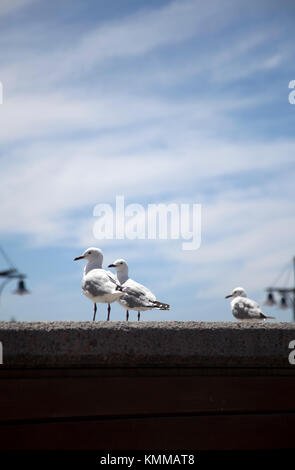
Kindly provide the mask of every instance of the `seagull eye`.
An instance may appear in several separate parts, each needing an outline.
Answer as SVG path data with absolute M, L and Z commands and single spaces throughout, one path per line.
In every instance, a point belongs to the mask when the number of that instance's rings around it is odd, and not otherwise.
M 88 254 L 91 254 L 91 251 L 89 251 Z

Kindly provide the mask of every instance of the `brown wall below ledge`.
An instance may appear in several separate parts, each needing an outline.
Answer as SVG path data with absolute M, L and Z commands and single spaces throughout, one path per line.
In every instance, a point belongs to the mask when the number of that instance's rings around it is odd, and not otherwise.
M 295 366 L 288 364 L 289 344 L 295 337 L 295 325 L 291 323 L 207 323 L 187 322 L 143 323 L 108 322 L 4 323 L 0 324 L 0 340 L 3 346 L 3 363 L 0 367 L 0 449 L 64 449 L 155 450 L 270 449 L 293 448 L 293 431 L 295 423 Z

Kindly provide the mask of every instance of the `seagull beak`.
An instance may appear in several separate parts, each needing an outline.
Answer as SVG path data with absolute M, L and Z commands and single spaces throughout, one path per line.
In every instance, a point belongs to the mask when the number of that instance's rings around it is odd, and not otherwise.
M 74 258 L 74 261 L 81 260 L 79 259 L 84 259 L 84 258 L 83 254 L 82 256 L 77 256 L 79 257 Z
M 224 297 L 227 298 L 225 299 L 232 297 L 234 295 L 230 294 Z
M 108 265 L 109 268 L 113 267 L 113 268 L 117 267 L 113 264 Z

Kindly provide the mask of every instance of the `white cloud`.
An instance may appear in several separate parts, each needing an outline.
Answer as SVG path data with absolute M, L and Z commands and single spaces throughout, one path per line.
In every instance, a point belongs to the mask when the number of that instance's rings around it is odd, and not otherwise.
M 117 140 L 117 151 L 112 144 L 110 153 L 106 141 L 97 139 L 92 143 L 80 142 L 69 144 L 61 142 L 47 145 L 43 143 L 26 146 L 14 153 L 13 163 L 9 163 L 10 156 L 7 157 L 8 167 L 3 166 L 3 182 L 0 189 L 1 199 L 7 201 L 1 208 L 2 230 L 24 232 L 28 234 L 39 236 L 49 233 L 52 240 L 70 236 L 68 225 L 75 211 L 82 211 L 100 202 L 114 202 L 115 194 L 122 194 L 136 202 L 148 199 L 150 194 L 161 199 L 164 192 L 173 190 L 175 199 L 181 202 L 192 192 L 192 188 L 212 179 L 245 171 L 275 168 L 292 161 L 294 143 L 286 141 L 270 144 L 246 144 L 240 145 L 212 143 L 203 146 L 195 142 L 183 147 L 178 144 L 164 151 L 145 151 L 143 155 L 136 151 L 128 155 L 124 149 L 124 141 Z M 257 200 L 246 195 L 237 203 L 229 200 L 229 207 L 215 202 L 215 211 L 208 214 L 209 230 L 215 217 L 223 227 L 224 217 L 235 213 L 237 205 L 245 211 L 258 210 Z M 271 207 L 267 206 L 268 211 L 264 206 L 265 216 L 270 217 Z M 133 141 L 128 146 L 136 145 L 136 135 Z M 280 207 L 279 201 L 275 210 L 278 212 Z
M 262 188 L 255 198 L 248 189 L 232 191 L 229 196 L 225 193 L 210 203 L 203 206 L 202 232 L 202 244 L 199 250 L 186 253 L 168 244 L 160 249 L 168 261 L 179 262 L 168 282 L 171 290 L 186 284 L 196 287 L 196 300 L 222 298 L 226 293 L 238 285 L 246 286 L 250 293 L 263 292 L 264 288 L 273 284 L 274 280 L 284 264 L 293 257 L 293 242 L 295 235 L 295 223 L 293 215 L 292 202 L 289 198 L 288 191 L 281 190 L 279 194 L 266 197 Z M 285 184 L 291 184 L 292 176 Z
M 173 1 L 161 7 L 144 9 L 116 20 L 110 20 L 88 30 L 81 30 L 78 35 L 69 25 L 66 36 L 58 29 L 55 34 L 57 41 L 52 38 L 49 24 L 47 29 L 34 22 L 12 32 L 4 29 L 1 33 L 2 40 L 5 45 L 4 52 L 9 48 L 9 54 L 5 53 L 2 60 L 1 77 L 8 90 L 18 90 L 34 88 L 41 89 L 68 81 L 65 86 L 69 87 L 69 79 L 74 81 L 95 72 L 98 79 L 105 74 L 109 66 L 115 66 L 115 70 L 121 69 L 124 77 L 124 61 L 130 60 L 135 62 L 131 71 L 131 81 L 145 82 L 154 77 L 153 86 L 163 78 L 168 84 L 178 76 L 182 79 L 187 75 L 203 72 L 212 75 L 215 80 L 231 79 L 229 69 L 235 74 L 240 67 L 243 74 L 247 73 L 242 58 L 250 63 L 251 73 L 261 69 L 261 61 L 256 61 L 249 55 L 267 43 L 280 32 L 266 26 L 264 31 L 249 30 L 241 36 L 238 32 L 232 37 L 225 36 L 221 47 L 218 41 L 200 48 L 198 43 L 203 41 L 204 34 L 212 38 L 217 37 L 225 26 L 229 27 L 233 19 L 247 10 L 246 4 L 232 1 L 219 2 L 215 0 L 205 4 L 198 0 Z M 138 68 L 136 64 L 136 60 L 168 46 L 170 52 L 178 45 L 189 40 L 194 40 L 198 46 L 196 52 L 192 51 L 189 58 L 175 57 L 170 73 L 164 56 L 159 60 L 155 60 L 151 67 L 149 60 Z M 269 54 L 263 61 L 266 67 L 274 67 L 279 65 L 279 55 Z M 110 81 L 122 85 L 121 73 L 110 72 Z M 163 60 L 165 65 L 159 65 Z M 154 68 L 159 70 L 156 74 Z
M 214 18 L 214 26 L 215 30 L 230 19 L 230 8 L 226 8 L 228 15 L 220 14 L 222 9 L 219 2 L 214 0 L 205 6 L 203 2 L 199 0 L 186 0 L 182 1 L 173 1 L 159 8 L 143 10 L 135 14 L 110 23 L 91 32 L 84 37 L 77 51 L 78 57 L 82 55 L 92 60 L 113 57 L 135 56 L 144 54 L 154 49 L 168 44 L 172 45 L 185 40 L 205 30 L 212 29 L 211 22 Z M 230 6 L 233 7 L 233 2 L 230 2 Z
M 0 7 L 0 17 L 3 17 L 10 14 L 14 13 L 23 8 L 24 8 L 37 1 L 38 0 L 1 0 Z

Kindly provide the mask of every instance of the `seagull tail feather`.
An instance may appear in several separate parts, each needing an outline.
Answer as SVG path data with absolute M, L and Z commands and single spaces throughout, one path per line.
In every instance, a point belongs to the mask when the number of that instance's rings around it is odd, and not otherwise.
M 275 319 L 277 318 L 273 316 L 269 316 L 262 313 L 261 315 L 263 319 Z
M 153 303 L 155 307 L 156 308 L 162 310 L 168 310 L 170 309 L 170 305 L 167 304 L 162 302 L 156 301 L 153 302 Z

